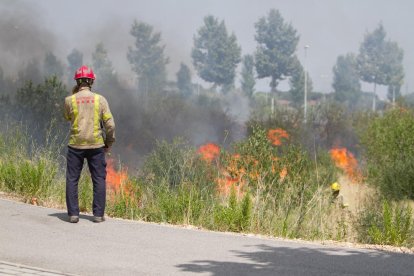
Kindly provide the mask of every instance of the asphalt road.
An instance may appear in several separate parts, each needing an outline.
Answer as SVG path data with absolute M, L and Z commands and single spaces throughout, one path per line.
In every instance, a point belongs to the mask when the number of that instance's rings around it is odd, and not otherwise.
M 311 243 L 303 243 L 205 231 L 114 219 L 98 224 L 93 223 L 90 216 L 82 215 L 79 224 L 66 223 L 66 213 L 61 210 L 33 206 L 0 199 L 0 261 L 16 263 L 79 275 L 184 275 L 188 274 L 211 275 L 414 275 L 414 255 L 402 254 L 371 250 L 355 249 L 328 246 Z

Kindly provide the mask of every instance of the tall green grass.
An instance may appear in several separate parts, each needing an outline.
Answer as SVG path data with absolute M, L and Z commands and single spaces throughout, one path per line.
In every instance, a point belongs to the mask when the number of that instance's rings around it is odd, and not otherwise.
M 23 130 L 21 126 L 10 126 L 5 133 L 0 135 L 0 187 L 5 191 L 21 195 L 25 201 L 35 200 L 36 201 L 41 200 L 46 201 L 52 194 L 61 189 L 62 183 L 62 179 L 58 173 L 61 171 L 59 161 L 59 153 L 53 150 L 51 145 L 48 147 L 42 147 L 32 143 L 29 135 Z
M 332 204 L 329 186 L 337 177 L 337 170 L 332 163 L 327 152 L 317 151 L 309 152 L 289 138 L 277 145 L 271 143 L 266 129 L 258 127 L 253 129 L 250 136 L 227 150 L 221 149 L 220 155 L 212 162 L 204 160 L 196 150 L 181 139 L 177 139 L 170 143 L 165 141 L 157 143 L 155 150 L 148 156 L 142 169 L 133 174 L 116 190 L 108 188 L 106 213 L 110 216 L 166 223 L 191 225 L 219 231 L 245 232 L 292 238 L 300 238 L 314 240 L 333 239 L 343 241 L 358 241 L 372 243 L 398 245 L 411 245 L 413 239 L 412 210 L 386 201 L 382 205 L 368 206 L 355 216 L 338 204 Z M 24 200 L 29 202 L 35 199 L 40 204 L 65 207 L 65 160 L 55 142 L 43 146 L 33 145 L 29 136 L 19 127 L 13 127 L 0 134 L 0 190 L 20 196 Z M 79 203 L 81 211 L 91 212 L 93 196 L 91 178 L 86 168 L 82 174 L 79 185 Z M 227 193 L 222 187 L 223 183 L 230 185 Z
M 392 203 L 387 200 L 374 197 L 361 212 L 361 213 L 356 222 L 358 231 L 358 239 L 360 242 L 385 245 L 408 246 L 413 246 L 413 242 L 414 232 L 412 211 L 411 207 L 406 204 L 400 203 Z

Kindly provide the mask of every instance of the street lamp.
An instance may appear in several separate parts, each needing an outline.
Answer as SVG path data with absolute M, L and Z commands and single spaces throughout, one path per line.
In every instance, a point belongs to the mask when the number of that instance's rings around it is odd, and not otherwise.
M 304 80 L 304 121 L 306 124 L 307 116 L 307 64 L 306 60 L 307 54 L 307 50 L 310 46 L 309 45 L 305 45 L 304 48 L 304 75 L 305 73 Z

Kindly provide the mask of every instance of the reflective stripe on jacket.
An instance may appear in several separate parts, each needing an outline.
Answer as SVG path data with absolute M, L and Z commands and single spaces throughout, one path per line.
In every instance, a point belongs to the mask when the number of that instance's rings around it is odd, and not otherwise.
M 71 121 L 71 129 L 69 143 L 71 147 L 80 149 L 97 148 L 105 146 L 111 146 L 115 139 L 115 124 L 106 99 L 102 96 L 90 91 L 89 87 L 81 87 L 79 91 L 71 96 L 65 98 L 65 108 L 64 115 L 67 120 Z M 101 125 L 102 122 L 105 132 L 105 136 L 103 136 Z

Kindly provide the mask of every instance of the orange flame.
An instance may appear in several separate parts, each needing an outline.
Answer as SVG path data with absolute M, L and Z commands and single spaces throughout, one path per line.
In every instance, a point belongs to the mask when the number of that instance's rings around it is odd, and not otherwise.
M 282 167 L 284 168 L 279 172 L 280 180 L 280 181 L 284 181 L 284 180 L 286 177 L 288 173 L 288 171 L 286 167 Z
M 244 182 L 240 180 L 242 179 L 239 177 L 232 177 L 228 175 L 227 175 L 222 178 L 218 178 L 217 180 L 218 192 L 222 195 L 226 197 L 230 195 L 232 188 L 234 188 L 238 197 L 242 196 L 243 194 L 242 190 L 244 185 Z
M 282 145 L 282 138 L 287 139 L 289 138 L 289 134 L 284 130 L 280 128 L 275 128 L 277 129 L 269 129 L 267 136 L 267 137 L 273 145 L 278 146 Z
M 358 170 L 358 164 L 356 159 L 352 153 L 350 152 L 345 148 L 335 148 L 330 150 L 330 154 L 332 159 L 337 167 L 343 170 L 352 181 L 357 181 L 361 176 Z
M 198 150 L 198 153 L 201 155 L 202 159 L 208 162 L 211 162 L 219 156 L 220 152 L 220 147 L 217 145 L 213 143 L 207 143 L 207 144 L 200 146 Z
M 106 181 L 108 185 L 109 188 L 115 191 L 119 191 L 120 187 L 127 181 L 128 177 L 127 170 L 122 168 L 119 172 L 115 170 L 114 165 L 114 160 L 112 159 L 108 159 L 107 161 L 107 165 L 106 169 L 107 173 Z

